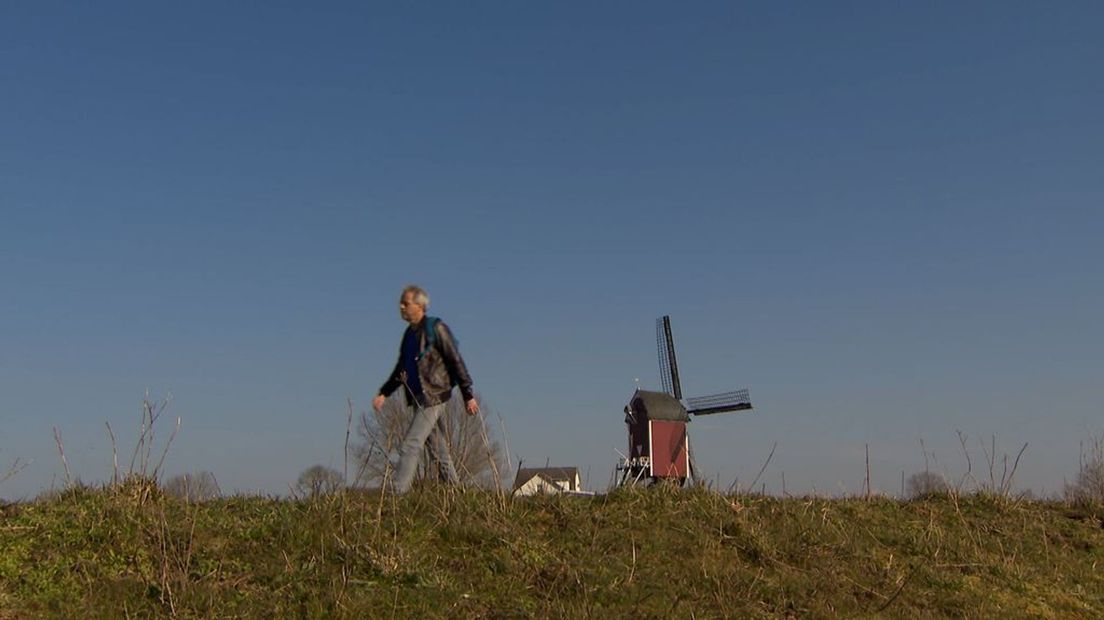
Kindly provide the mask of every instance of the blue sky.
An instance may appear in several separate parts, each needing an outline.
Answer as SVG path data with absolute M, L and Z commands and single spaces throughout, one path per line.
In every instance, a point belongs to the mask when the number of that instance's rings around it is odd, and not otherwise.
M 183 418 L 166 473 L 210 469 L 225 489 L 279 493 L 313 462 L 341 467 L 346 397 L 365 409 L 394 359 L 402 327 L 395 300 L 404 283 L 419 282 L 433 295 L 432 311 L 453 326 L 485 402 L 504 420 L 514 457 L 579 467 L 603 487 L 626 440 L 620 410 L 636 384 L 658 387 L 653 319 L 670 313 L 687 394 L 748 386 L 758 409 L 749 414 L 699 419 L 690 436 L 704 471 L 723 485 L 752 478 L 776 440 L 779 447 L 763 481 L 778 492 L 783 471 L 789 491 L 857 492 L 864 476 L 864 446 L 869 443 L 875 488 L 896 492 L 902 475 L 924 468 L 920 439 L 952 475 L 964 464 L 955 431 L 966 433 L 977 472 L 981 440 L 995 434 L 1002 454 L 1030 442 L 1017 477 L 1021 485 L 1051 493 L 1076 473 L 1079 440 L 1102 427 L 1104 200 L 1104 46 L 1099 3 L 756 4 L 700 3 L 370 5 L 100 3 L 80 6 L 5 3 L 0 21 L 0 469 L 19 458 L 32 464 L 0 487 L 0 497 L 29 497 L 62 475 L 51 428 L 60 429 L 72 470 L 88 482 L 110 476 L 109 421 L 126 453 L 134 446 L 142 394 L 174 394 L 169 414 Z

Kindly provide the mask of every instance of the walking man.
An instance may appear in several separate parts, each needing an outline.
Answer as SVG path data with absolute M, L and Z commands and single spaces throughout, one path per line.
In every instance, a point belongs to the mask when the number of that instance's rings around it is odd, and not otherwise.
M 419 286 L 409 285 L 403 289 L 399 303 L 401 318 L 409 323 L 402 338 L 398 360 L 393 371 L 372 401 L 374 409 L 379 412 L 390 395 L 402 385 L 409 406 L 413 408 L 412 420 L 400 447 L 400 460 L 394 479 L 395 493 L 405 493 L 411 487 L 423 449 L 428 449 L 431 460 L 437 464 L 440 480 L 450 483 L 459 483 L 459 478 L 450 454 L 443 415 L 454 385 L 459 387 L 469 415 L 476 415 L 480 409 L 472 391 L 472 381 L 449 328 L 442 320 L 425 315 L 429 305 L 429 295 Z

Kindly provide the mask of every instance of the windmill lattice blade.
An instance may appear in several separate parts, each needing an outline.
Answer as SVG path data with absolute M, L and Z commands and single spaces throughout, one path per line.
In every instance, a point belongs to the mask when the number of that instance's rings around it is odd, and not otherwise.
M 694 415 L 703 415 L 736 411 L 752 409 L 748 389 L 742 389 L 708 396 L 687 398 L 688 412 Z
M 656 332 L 658 357 L 661 385 L 663 391 L 670 395 L 674 395 L 672 377 L 670 363 L 670 357 L 668 350 L 666 332 L 664 322 L 664 317 L 657 319 Z
M 682 400 L 682 392 L 670 320 L 669 316 L 665 315 L 657 321 L 657 337 L 661 342 L 660 347 L 661 355 L 666 353 L 666 363 L 667 377 L 670 383 L 668 393 L 677 399 Z M 661 360 L 661 368 L 665 364 Z

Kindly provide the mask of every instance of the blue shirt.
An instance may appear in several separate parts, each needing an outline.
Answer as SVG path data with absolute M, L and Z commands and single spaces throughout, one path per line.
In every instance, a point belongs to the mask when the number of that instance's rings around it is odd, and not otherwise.
M 421 352 L 420 329 L 415 326 L 409 326 L 405 331 L 401 347 L 402 364 L 406 377 L 406 385 L 415 397 L 421 396 L 423 392 L 417 366 L 418 357 Z

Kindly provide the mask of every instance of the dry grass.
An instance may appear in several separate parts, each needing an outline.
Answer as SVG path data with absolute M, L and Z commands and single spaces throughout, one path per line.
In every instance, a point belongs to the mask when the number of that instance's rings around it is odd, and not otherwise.
M 5 507 L 0 522 L 0 616 L 331 617 L 827 617 L 836 615 L 1098 617 L 1104 614 L 1104 532 L 1099 509 L 1056 503 L 1013 501 L 990 495 L 953 495 L 916 501 L 758 497 L 666 488 L 628 489 L 604 496 L 507 498 L 490 491 L 428 486 L 401 497 L 354 490 L 301 501 L 239 496 L 203 503 L 188 503 L 148 490 L 144 484 L 126 483 L 100 490 L 75 488 L 45 500 Z

